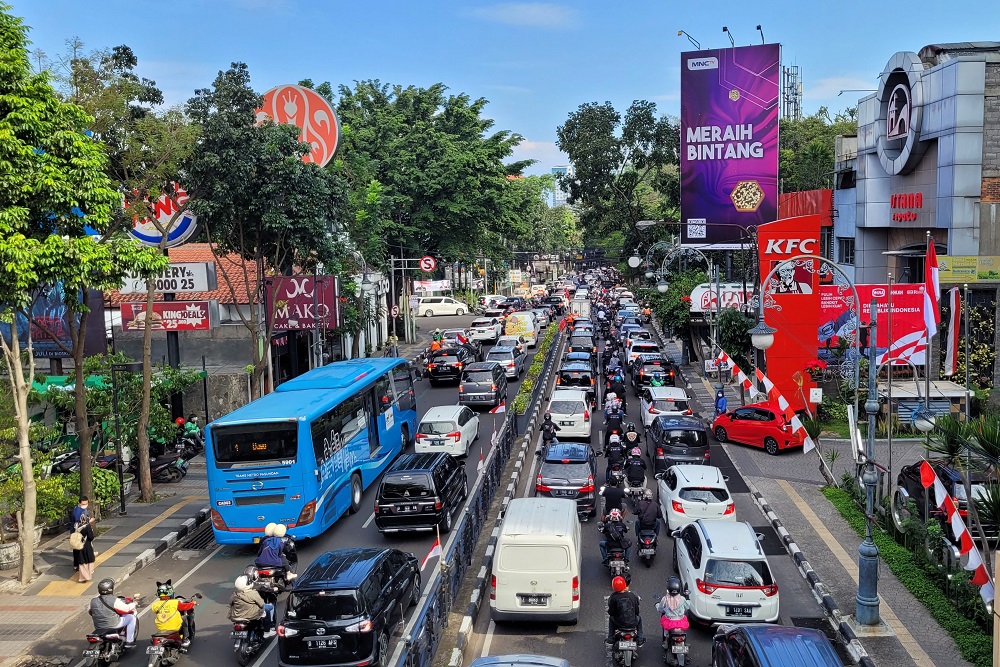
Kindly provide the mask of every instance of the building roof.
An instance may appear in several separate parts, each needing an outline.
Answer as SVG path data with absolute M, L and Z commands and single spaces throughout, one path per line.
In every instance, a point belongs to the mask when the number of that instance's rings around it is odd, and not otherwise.
M 220 304 L 247 304 L 252 302 L 250 296 L 256 289 L 257 262 L 245 261 L 237 254 L 230 254 L 217 259 L 208 243 L 190 243 L 169 250 L 170 261 L 180 263 L 214 262 L 216 266 L 218 289 L 207 292 L 176 293 L 176 300 L 218 300 Z M 122 294 L 116 290 L 108 292 L 113 307 L 125 302 L 137 302 L 145 300 L 146 294 Z M 158 293 L 155 297 L 159 301 L 163 295 Z

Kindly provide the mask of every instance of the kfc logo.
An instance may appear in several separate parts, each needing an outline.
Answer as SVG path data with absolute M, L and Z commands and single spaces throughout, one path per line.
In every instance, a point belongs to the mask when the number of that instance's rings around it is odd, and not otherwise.
M 764 254 L 770 255 L 815 254 L 816 239 L 768 239 Z

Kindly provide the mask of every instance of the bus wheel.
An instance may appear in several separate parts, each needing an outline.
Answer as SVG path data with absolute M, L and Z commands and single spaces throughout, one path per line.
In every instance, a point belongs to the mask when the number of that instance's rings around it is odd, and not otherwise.
M 353 514 L 357 513 L 360 509 L 362 497 L 362 484 L 360 476 L 358 473 L 354 473 L 351 478 L 351 498 L 350 513 Z
M 410 442 L 410 437 L 407 425 L 403 425 L 401 428 L 401 451 L 403 451 L 409 446 Z

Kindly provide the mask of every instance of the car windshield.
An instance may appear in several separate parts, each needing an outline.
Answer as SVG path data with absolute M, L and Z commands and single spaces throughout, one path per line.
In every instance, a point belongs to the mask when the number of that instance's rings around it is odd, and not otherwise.
M 453 363 L 458 362 L 458 357 L 454 355 L 442 355 L 434 357 L 433 361 L 441 363 Z
M 466 372 L 463 377 L 463 382 L 478 383 L 492 383 L 492 373 L 488 371 L 477 371 L 475 372 Z
M 417 433 L 429 435 L 444 435 L 458 430 L 456 425 L 454 422 L 446 421 L 434 421 L 430 422 L 420 422 Z
M 703 431 L 674 429 L 664 431 L 664 441 L 669 444 L 691 447 L 700 447 L 707 446 L 707 437 Z
M 513 352 L 509 350 L 505 350 L 500 352 L 492 351 L 487 354 L 486 361 L 510 361 L 513 357 Z
M 550 402 L 549 411 L 554 414 L 569 415 L 583 414 L 584 410 L 584 405 L 583 401 L 577 400 L 554 400 Z
M 294 592 L 289 595 L 287 604 L 288 616 L 299 619 L 334 620 L 353 618 L 359 615 L 359 606 L 356 590 L 325 590 Z
M 762 560 L 746 561 L 709 559 L 706 564 L 705 583 L 723 585 L 753 587 L 767 586 L 773 583 L 772 577 L 766 561 Z
M 432 495 L 430 480 L 426 474 L 398 474 L 387 476 L 383 482 L 380 494 L 384 499 L 391 499 L 425 497 Z
M 712 487 L 690 487 L 688 488 L 681 488 L 678 495 L 681 500 L 696 502 L 701 502 L 706 504 L 718 502 L 724 502 L 729 499 L 729 495 L 725 489 Z
M 653 401 L 653 408 L 658 411 L 672 411 L 681 412 L 688 409 L 688 401 L 672 399 L 659 399 Z

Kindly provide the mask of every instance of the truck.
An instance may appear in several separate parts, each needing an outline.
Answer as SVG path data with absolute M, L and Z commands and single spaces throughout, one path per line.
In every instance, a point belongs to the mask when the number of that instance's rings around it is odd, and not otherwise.
M 591 301 L 588 299 L 583 299 L 575 298 L 570 301 L 570 310 L 575 316 L 590 319 L 591 309 Z

